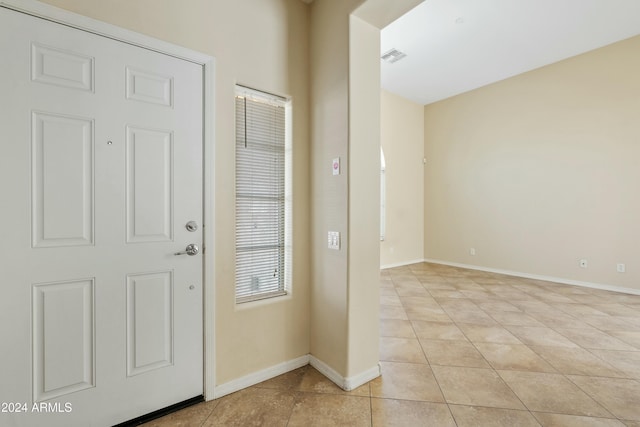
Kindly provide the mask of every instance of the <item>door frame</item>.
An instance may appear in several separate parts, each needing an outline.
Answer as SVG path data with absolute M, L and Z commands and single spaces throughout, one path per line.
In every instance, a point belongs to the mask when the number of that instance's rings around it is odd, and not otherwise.
M 68 11 L 34 0 L 0 0 L 0 6 L 84 31 L 198 64 L 203 68 L 203 237 L 203 338 L 204 349 L 203 360 L 204 365 L 203 392 L 206 400 L 214 399 L 215 381 L 215 324 L 214 247 L 214 199 L 213 195 L 214 183 L 213 167 L 214 163 L 214 132 L 215 116 L 214 106 L 215 58 L 211 56 L 107 23 Z

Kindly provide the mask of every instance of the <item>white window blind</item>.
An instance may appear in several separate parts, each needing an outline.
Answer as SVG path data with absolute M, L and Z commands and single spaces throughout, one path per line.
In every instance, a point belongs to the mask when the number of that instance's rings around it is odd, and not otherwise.
M 287 180 L 286 126 L 287 100 L 273 95 L 259 92 L 238 86 L 236 92 L 236 254 L 236 302 L 241 303 L 286 294 L 287 286 L 287 217 Z

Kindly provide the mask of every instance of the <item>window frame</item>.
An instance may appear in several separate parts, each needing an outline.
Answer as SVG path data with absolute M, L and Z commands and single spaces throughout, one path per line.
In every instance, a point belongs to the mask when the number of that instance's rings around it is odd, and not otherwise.
M 235 207 L 235 258 L 234 262 L 235 270 L 235 301 L 236 305 L 291 295 L 292 259 L 292 129 L 292 98 L 280 96 L 241 85 L 236 85 L 234 97 L 236 108 L 235 124 L 236 128 L 235 143 L 235 161 L 236 165 L 234 193 Z M 284 194 L 278 209 L 283 209 L 284 222 L 282 227 L 278 227 L 278 233 L 283 233 L 282 240 L 282 247 L 278 249 L 278 261 L 273 264 L 281 266 L 277 270 L 279 284 L 277 290 L 270 290 L 259 292 L 247 291 L 247 282 L 241 285 L 240 278 L 246 279 L 246 272 L 251 270 L 239 270 L 244 267 L 239 264 L 239 254 L 238 239 L 239 219 L 241 215 L 256 211 L 255 208 L 246 208 L 240 213 L 238 185 L 240 176 L 239 165 L 239 143 L 242 138 L 247 141 L 246 131 L 248 112 L 245 108 L 243 117 L 238 117 L 238 98 L 243 98 L 247 101 L 260 103 L 284 108 L 283 144 L 284 156 L 283 170 L 279 168 L 275 174 L 282 173 L 282 179 L 281 183 L 284 187 Z M 245 127 L 245 135 L 238 135 L 239 120 L 243 120 Z M 252 251 L 250 246 L 244 246 L 243 251 Z M 248 195 L 244 195 L 245 200 Z

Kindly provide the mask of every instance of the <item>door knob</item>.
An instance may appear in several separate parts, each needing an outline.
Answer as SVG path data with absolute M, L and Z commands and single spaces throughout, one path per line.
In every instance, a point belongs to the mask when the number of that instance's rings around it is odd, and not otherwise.
M 193 256 L 199 253 L 199 247 L 195 244 L 190 244 L 186 246 L 185 251 L 177 252 L 173 255 L 185 255 Z

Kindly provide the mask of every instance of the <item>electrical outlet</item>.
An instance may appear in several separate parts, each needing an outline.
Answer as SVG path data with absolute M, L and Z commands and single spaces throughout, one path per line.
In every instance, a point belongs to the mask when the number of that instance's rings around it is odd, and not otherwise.
M 618 263 L 617 266 L 617 272 L 620 273 L 624 273 L 626 272 L 626 268 L 625 264 L 621 263 Z
M 579 266 L 582 268 L 586 268 L 588 267 L 588 263 L 587 259 L 581 259 L 579 262 Z
M 475 248 L 471 248 L 469 249 L 469 253 L 471 256 L 475 256 L 476 254 L 476 250 Z

